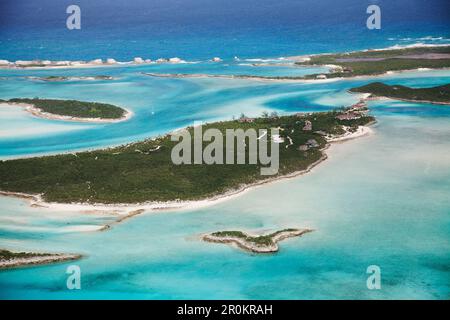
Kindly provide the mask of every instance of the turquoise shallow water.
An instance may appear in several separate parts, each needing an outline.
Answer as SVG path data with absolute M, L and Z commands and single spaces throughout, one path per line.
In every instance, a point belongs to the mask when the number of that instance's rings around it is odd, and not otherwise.
M 326 298 L 369 299 L 389 298 L 446 299 L 450 298 L 450 125 L 450 107 L 391 101 L 373 101 L 370 108 L 378 119 L 373 135 L 333 146 L 329 152 L 330 158 L 307 175 L 256 188 L 228 201 L 204 209 L 149 213 L 128 220 L 106 232 L 73 232 L 72 226 L 103 224 L 112 221 L 112 216 L 88 215 L 77 212 L 58 212 L 30 207 L 22 200 L 0 197 L 0 246 L 11 249 L 82 253 L 87 257 L 75 263 L 82 269 L 82 290 L 67 291 L 65 270 L 69 263 L 0 272 L 0 298 L 84 298 L 217 299 L 221 298 L 266 299 L 322 299 Z M 171 72 L 187 70 L 194 73 L 198 65 L 166 66 L 23 72 L 0 71 L 0 98 L 40 96 L 109 102 L 125 106 L 136 114 L 129 122 L 106 125 L 67 123 L 34 118 L 20 110 L 0 107 L 0 155 L 3 159 L 38 154 L 108 146 L 159 134 L 202 120 L 228 119 L 243 112 L 256 116 L 263 110 L 276 110 L 283 113 L 326 110 L 357 101 L 357 97 L 346 92 L 349 88 L 371 82 L 371 78 L 321 83 L 289 83 L 218 79 L 170 79 L 145 77 L 139 72 Z M 315 228 L 316 232 L 282 242 L 280 252 L 273 255 L 255 256 L 227 246 L 204 243 L 198 240 L 198 234 L 226 229 L 269 231 L 292 226 Z M 432 86 L 449 82 L 450 72 L 445 71 L 409 72 L 382 78 L 384 82 L 415 86 Z M 120 78 L 114 81 L 48 83 L 30 80 L 22 77 L 42 74 L 67 75 L 109 74 Z M 374 264 L 382 268 L 382 289 L 373 291 L 366 288 L 366 267 Z M 229 66 L 204 64 L 202 72 L 225 73 Z M 265 67 L 233 66 L 235 72 L 263 72 Z M 296 69 L 284 67 L 266 69 L 271 74 L 292 74 Z
M 266 72 L 270 75 L 299 75 L 325 70 L 325 68 L 269 67 L 253 67 L 238 65 L 204 63 L 196 65 L 187 64 L 175 65 L 154 65 L 138 67 L 121 67 L 50 71 L 0 71 L 0 90 L 2 98 L 25 97 L 42 97 L 44 92 L 47 98 L 70 99 L 74 98 L 87 101 L 98 101 L 116 104 L 132 110 L 136 115 L 129 121 L 110 125 L 98 125 L 73 123 L 62 126 L 52 121 L 34 118 L 30 115 L 6 108 L 0 108 L 3 121 L 0 133 L 0 156 L 8 157 L 105 146 L 122 143 L 166 133 L 171 130 L 186 126 L 201 120 L 230 119 L 233 115 L 238 116 L 244 110 L 246 114 L 259 115 L 265 108 L 264 101 L 299 93 L 296 86 L 259 82 L 242 80 L 236 81 L 225 79 L 182 79 L 156 78 L 144 75 L 141 72 L 174 73 L 197 73 L 201 69 L 203 73 L 244 74 L 252 74 L 257 75 Z M 113 81 L 77 81 L 53 83 L 27 79 L 26 76 L 47 76 L 50 75 L 88 76 L 97 75 L 111 75 L 118 79 Z M 39 130 L 45 126 L 46 132 Z

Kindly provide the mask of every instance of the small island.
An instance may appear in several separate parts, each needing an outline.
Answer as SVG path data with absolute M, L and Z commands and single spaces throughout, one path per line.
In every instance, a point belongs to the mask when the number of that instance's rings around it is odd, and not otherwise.
M 101 75 L 97 75 L 99 76 L 56 76 L 36 77 L 28 77 L 29 79 L 50 82 L 54 82 L 73 81 L 85 81 L 106 80 L 114 80 L 115 78 L 111 76 Z
M 297 176 L 307 172 L 327 158 L 325 151 L 331 142 L 356 138 L 371 131 L 367 126 L 375 121 L 374 117 L 370 116 L 363 100 L 350 107 L 317 113 L 300 113 L 283 116 L 265 113 L 260 118 L 251 118 L 242 114 L 237 120 L 210 123 L 203 125 L 203 131 L 213 127 L 224 134 L 227 129 L 243 129 L 267 130 L 267 140 L 279 144 L 279 169 L 276 174 L 269 176 L 261 175 L 261 167 L 267 166 L 258 161 L 254 164 L 243 164 L 177 165 L 172 162 L 171 153 L 177 142 L 171 140 L 171 134 L 107 149 L 39 157 L 0 161 L 0 192 L 5 195 L 27 194 L 35 197 L 37 202 L 82 203 L 88 205 L 114 204 L 118 205 L 137 204 L 142 208 L 149 203 L 165 205 L 169 202 L 175 203 L 206 200 L 214 200 L 236 194 L 250 187 L 284 178 Z M 270 133 L 272 128 L 278 128 L 280 134 L 275 136 Z M 238 152 L 238 143 L 234 142 L 234 155 Z M 189 126 L 186 130 L 193 135 L 194 128 Z M 203 142 L 203 150 L 209 143 Z M 244 153 L 249 157 L 248 147 Z M 222 154 L 226 154 L 226 143 Z
M 0 100 L 0 103 L 19 106 L 25 108 L 25 110 L 38 117 L 56 120 L 91 122 L 114 122 L 126 120 L 130 117 L 131 113 L 123 108 L 109 104 L 94 102 L 89 102 L 74 100 L 67 100 L 31 98 L 15 98 L 7 100 Z
M 372 95 L 368 98 L 384 97 L 399 100 L 427 103 L 442 104 L 450 104 L 450 84 L 427 88 L 412 88 L 400 85 L 389 85 L 377 82 L 351 89 L 348 91 L 355 93 L 368 93 Z
M 83 256 L 75 254 L 60 254 L 42 253 L 20 252 L 13 252 L 6 250 L 0 249 L 0 269 L 4 269 L 22 266 L 31 265 L 39 265 L 44 264 L 61 262 L 75 260 L 79 259 Z
M 278 242 L 291 237 L 299 237 L 314 230 L 308 229 L 300 229 L 288 228 L 265 235 L 250 235 L 241 231 L 221 231 L 205 235 L 201 238 L 205 241 L 218 243 L 235 244 L 240 248 L 255 253 L 271 253 L 279 251 Z

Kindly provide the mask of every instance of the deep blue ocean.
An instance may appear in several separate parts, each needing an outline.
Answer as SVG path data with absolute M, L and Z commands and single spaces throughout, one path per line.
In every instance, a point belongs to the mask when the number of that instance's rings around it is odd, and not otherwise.
M 208 59 L 214 56 L 225 58 L 276 57 L 289 55 L 343 51 L 388 47 L 395 45 L 405 45 L 419 42 L 436 44 L 448 42 L 450 37 L 450 5 L 448 0 L 369 0 L 213 0 L 77 0 L 41 0 L 37 1 L 23 0 L 1 0 L 0 5 L 0 59 L 16 60 L 21 59 L 85 60 L 110 57 L 122 61 L 128 61 L 137 56 L 154 59 L 161 57 L 180 57 L 186 59 Z M 66 25 L 66 7 L 75 3 L 81 7 L 81 30 L 67 30 Z M 367 8 L 372 3 L 381 7 L 381 30 L 370 30 L 366 29 Z

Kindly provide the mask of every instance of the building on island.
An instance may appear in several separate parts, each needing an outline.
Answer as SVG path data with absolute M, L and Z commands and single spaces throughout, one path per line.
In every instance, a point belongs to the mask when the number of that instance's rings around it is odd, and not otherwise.
M 241 117 L 237 120 L 241 123 L 250 123 L 254 122 L 254 118 L 250 118 L 245 116 L 243 117 Z
M 311 131 L 312 129 L 312 122 L 308 120 L 307 121 L 306 119 L 305 124 L 302 130 L 305 131 Z
M 284 139 L 279 135 L 278 134 L 274 134 L 273 136 L 272 134 L 272 138 L 273 142 L 278 144 L 280 143 L 284 143 Z
M 306 144 L 307 145 L 311 148 L 314 148 L 319 147 L 319 143 L 314 139 L 309 139 Z
M 297 148 L 301 151 L 306 151 L 312 148 L 316 148 L 320 146 L 318 142 L 314 139 L 310 139 L 303 145 L 299 146 L 299 148 Z

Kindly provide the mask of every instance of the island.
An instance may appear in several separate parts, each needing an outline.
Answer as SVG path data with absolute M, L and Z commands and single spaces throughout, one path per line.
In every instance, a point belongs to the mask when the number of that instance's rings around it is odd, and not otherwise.
M 255 253 L 271 253 L 279 251 L 278 242 L 291 237 L 299 237 L 314 230 L 308 229 L 302 229 L 288 228 L 265 235 L 250 235 L 241 231 L 224 231 L 216 232 L 202 236 L 202 240 L 209 242 L 232 244 L 236 245 L 240 248 Z
M 268 133 L 267 140 L 279 142 L 279 171 L 271 176 L 261 175 L 262 163 L 258 160 L 257 164 L 241 164 L 177 165 L 172 162 L 171 151 L 178 142 L 171 141 L 171 134 L 111 148 L 58 155 L 0 161 L 0 189 L 4 195 L 27 194 L 42 202 L 71 203 L 80 203 L 88 205 L 115 204 L 138 204 L 209 200 L 221 198 L 236 194 L 248 188 L 278 179 L 296 176 L 308 172 L 313 167 L 326 159 L 326 150 L 331 142 L 354 138 L 370 132 L 368 126 L 376 120 L 370 115 L 363 100 L 353 106 L 321 113 L 299 113 L 281 116 L 275 113 L 263 113 L 262 117 L 252 118 L 243 115 L 233 120 L 203 124 L 203 131 L 213 127 L 223 133 L 228 129 L 265 129 Z M 279 136 L 271 136 L 271 128 L 279 128 Z M 187 131 L 193 134 L 194 127 L 187 127 Z M 236 142 L 234 143 L 235 157 L 238 151 Z M 209 143 L 203 141 L 203 150 Z M 248 159 L 249 153 L 248 147 L 245 151 Z
M 426 88 L 412 88 L 400 85 L 388 85 L 380 82 L 376 82 L 363 86 L 351 89 L 348 91 L 355 93 L 368 93 L 370 94 L 369 98 L 383 97 L 400 100 L 425 103 L 442 104 L 450 104 L 450 84 Z
M 297 61 L 295 65 L 304 66 L 329 66 L 332 72 L 325 74 L 311 74 L 304 77 L 306 79 L 320 79 L 362 76 L 368 76 L 381 75 L 389 72 L 422 69 L 441 69 L 450 67 L 450 46 L 437 46 L 433 47 L 423 47 L 377 50 L 369 50 L 356 52 L 332 54 L 322 54 L 314 55 L 304 58 L 299 58 L 303 61 Z
M 23 266 L 32 265 L 37 265 L 69 261 L 80 259 L 83 256 L 76 254 L 62 254 L 42 253 L 20 252 L 13 252 L 6 250 L 0 249 L 0 269 L 4 269 Z
M 132 113 L 122 108 L 111 104 L 73 100 L 46 99 L 34 98 L 12 98 L 14 99 L 4 100 L 0 99 L 0 103 L 22 107 L 27 111 L 36 116 L 50 119 L 70 121 L 95 122 L 114 122 L 126 120 L 131 116 Z
M 53 82 L 74 81 L 85 81 L 106 80 L 115 80 L 115 78 L 111 76 L 102 75 L 99 75 L 95 76 L 55 76 L 37 77 L 31 76 L 27 79 L 36 80 L 49 82 Z

